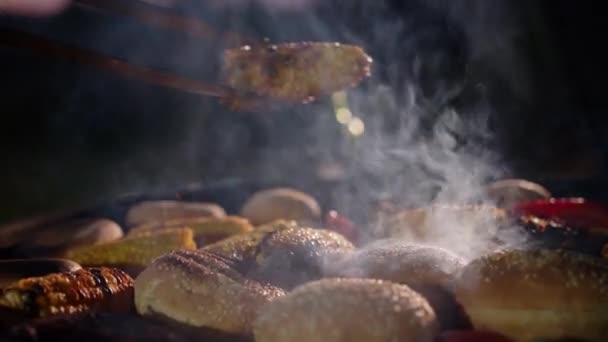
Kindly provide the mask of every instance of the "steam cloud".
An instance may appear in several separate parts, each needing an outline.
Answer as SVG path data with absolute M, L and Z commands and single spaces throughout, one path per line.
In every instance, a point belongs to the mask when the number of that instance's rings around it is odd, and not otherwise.
M 402 20 L 372 28 L 372 41 L 388 39 L 399 51 L 389 51 L 376 48 L 370 51 L 376 62 L 387 74 L 382 80 L 375 78 L 367 87 L 353 90 L 349 93 L 351 110 L 366 122 L 365 135 L 344 146 L 354 159 L 350 166 L 351 180 L 355 185 L 336 195 L 336 202 L 344 204 L 342 210 L 356 215 L 368 209 L 360 198 L 395 198 L 400 208 L 413 208 L 439 204 L 461 204 L 486 202 L 483 189 L 487 183 L 510 174 L 509 169 L 501 159 L 493 123 L 494 114 L 500 110 L 488 95 L 486 85 L 475 74 L 477 65 L 483 65 L 513 93 L 525 91 L 526 81 L 522 64 L 513 51 L 513 39 L 518 35 L 517 24 L 505 3 L 500 1 L 490 5 L 482 1 L 467 2 L 466 6 L 452 2 L 432 1 L 431 6 L 420 11 L 441 18 L 430 23 Z M 405 233 L 401 238 L 410 242 L 422 242 L 446 248 L 466 257 L 473 258 L 495 246 L 493 239 L 497 230 L 496 222 L 482 214 L 468 216 L 466 220 L 459 219 L 457 214 L 447 211 L 434 211 L 428 221 L 430 234 L 423 242 Z M 500 237 L 512 245 L 520 245 L 526 242 L 524 237 L 516 233 Z M 401 58 L 403 68 L 391 65 L 391 58 Z M 464 54 L 453 47 L 466 46 Z M 353 40 L 357 40 L 356 33 L 351 33 Z M 461 98 L 465 98 L 466 105 L 462 105 Z

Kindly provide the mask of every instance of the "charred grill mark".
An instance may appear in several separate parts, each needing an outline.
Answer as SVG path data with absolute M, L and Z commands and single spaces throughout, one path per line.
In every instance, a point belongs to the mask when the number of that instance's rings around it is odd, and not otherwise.
M 109 284 L 107 280 L 102 273 L 100 269 L 91 269 L 90 271 L 94 278 L 97 286 L 100 286 L 104 295 L 111 295 L 112 291 Z M 120 283 L 120 279 L 117 278 L 116 281 Z
M 289 102 L 306 103 L 319 96 L 354 86 L 369 75 L 372 61 L 360 47 L 329 43 L 301 42 L 299 43 L 286 43 L 261 47 L 234 49 L 227 50 L 224 55 L 224 78 L 228 85 L 239 92 L 255 93 L 259 96 L 266 97 Z
M 39 284 L 34 284 L 31 288 L 26 291 L 22 296 L 23 302 L 23 308 L 28 316 L 34 316 L 41 309 L 39 301 L 39 298 L 45 294 L 45 290 L 43 286 Z
M 123 310 L 122 304 L 114 308 L 112 304 L 115 297 L 120 301 L 130 296 L 132 288 L 132 279 L 125 273 L 117 269 L 103 268 L 92 268 L 88 269 L 81 269 L 72 272 L 54 273 L 41 277 L 26 278 L 10 286 L 0 293 L 0 301 L 3 307 L 16 310 L 30 316 L 39 317 L 46 317 L 65 313 L 69 314 L 88 311 L 98 307 L 108 307 L 112 310 Z M 125 296 L 119 298 L 114 296 Z

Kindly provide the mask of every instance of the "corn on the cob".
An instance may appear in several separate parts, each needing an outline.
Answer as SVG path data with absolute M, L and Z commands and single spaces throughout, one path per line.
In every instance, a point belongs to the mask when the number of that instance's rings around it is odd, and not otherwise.
M 100 267 L 96 268 L 81 269 L 71 272 L 55 273 L 40 277 L 25 278 L 0 291 L 0 306 L 6 308 L 22 312 L 29 316 L 44 317 L 60 314 L 70 314 L 92 310 L 101 309 L 111 311 L 128 311 L 132 308 L 133 282 L 132 278 L 121 270 L 113 268 Z
M 126 265 L 131 266 L 147 266 L 154 258 L 172 251 L 182 249 L 196 249 L 196 244 L 193 239 L 193 234 L 191 229 L 187 228 L 178 228 L 174 229 L 166 229 L 157 231 L 143 232 L 135 236 L 109 243 L 77 248 L 67 251 L 66 258 L 73 260 L 83 265 L 92 266 Z
M 203 247 L 204 250 L 228 259 L 238 261 L 242 261 L 250 259 L 254 259 L 261 243 L 267 238 L 274 233 L 292 228 L 297 227 L 296 222 L 283 220 L 279 220 L 262 226 L 257 227 L 251 232 L 244 234 L 235 235 L 225 239 Z
M 361 47 L 336 43 L 308 42 L 300 42 L 254 47 L 246 46 L 239 48 L 226 50 L 224 56 L 224 77 L 228 85 L 240 92 L 251 93 L 261 96 L 295 103 L 309 102 L 320 96 L 327 95 L 346 88 L 354 86 L 370 74 L 372 60 Z
M 143 233 L 156 231 L 161 229 L 172 228 L 179 228 L 186 227 L 192 230 L 197 237 L 200 235 L 216 235 L 225 237 L 236 234 L 246 233 L 252 231 L 253 227 L 247 219 L 236 216 L 229 216 L 220 218 L 214 217 L 202 217 L 192 218 L 174 219 L 161 222 L 153 222 L 140 225 L 131 229 L 128 235 L 129 237 L 138 236 Z

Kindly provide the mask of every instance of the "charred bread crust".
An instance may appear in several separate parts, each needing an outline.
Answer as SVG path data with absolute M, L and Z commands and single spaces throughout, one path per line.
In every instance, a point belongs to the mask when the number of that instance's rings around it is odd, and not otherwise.
M 137 311 L 143 315 L 159 314 L 178 322 L 200 327 L 208 327 L 235 334 L 246 334 L 250 332 L 252 322 L 259 308 L 274 298 L 285 294 L 280 288 L 246 279 L 224 260 L 202 250 L 196 251 L 176 251 L 157 259 L 135 279 L 135 303 Z

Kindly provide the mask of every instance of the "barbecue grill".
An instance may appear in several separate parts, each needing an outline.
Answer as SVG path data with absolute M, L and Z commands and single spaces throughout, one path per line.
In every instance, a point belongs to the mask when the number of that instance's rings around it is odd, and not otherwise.
M 317 201 L 323 213 L 309 224 L 348 235 L 349 230 L 329 218 L 332 210 L 349 223 L 348 229 L 359 229 L 357 248 L 386 232 L 371 227 L 397 212 L 439 203 L 477 205 L 492 202 L 483 191 L 488 184 L 506 178 L 524 178 L 545 186 L 553 198 L 584 198 L 603 217 L 602 202 L 608 202 L 604 173 L 605 147 L 601 95 L 596 95 L 585 75 L 594 72 L 572 66 L 580 60 L 569 51 L 573 33 L 558 31 L 559 15 L 584 13 L 584 6 L 540 3 L 523 5 L 501 0 L 492 8 L 481 1 L 455 5 L 440 1 L 356 1 L 345 3 L 338 1 L 213 1 L 75 0 L 61 13 L 46 17 L 29 17 L 0 12 L 0 63 L 5 119 L 1 136 L 5 165 L 0 174 L 4 190 L 0 229 L 31 226 L 30 222 L 49 227 L 79 220 L 102 218 L 115 222 L 129 237 L 128 212 L 138 203 L 156 201 L 216 203 L 230 216 L 238 216 L 244 204 L 259 190 L 288 187 L 308 193 Z M 304 41 L 309 42 L 337 42 L 361 47 L 374 59 L 370 77 L 342 91 L 331 92 L 296 104 L 256 96 L 248 103 L 222 77 L 224 50 Z M 253 337 L 171 321 L 161 314 L 143 317 L 133 308 L 119 312 L 94 310 L 36 321 L 11 312 L 0 312 L 1 327 L 13 340 L 140 340 L 177 341 L 198 339 L 218 341 L 249 340 Z M 543 207 L 529 206 L 512 213 L 535 216 L 520 222 L 533 246 L 574 250 L 600 259 L 606 235 L 570 217 L 535 217 Z M 443 298 L 451 319 L 447 330 L 472 331 L 474 323 L 443 291 L 419 289 L 429 298 Z M 2 245 L 0 257 L 6 260 L 56 256 L 55 251 L 22 243 Z M 142 270 L 126 270 L 135 279 Z M 40 230 L 31 229 L 32 239 Z

